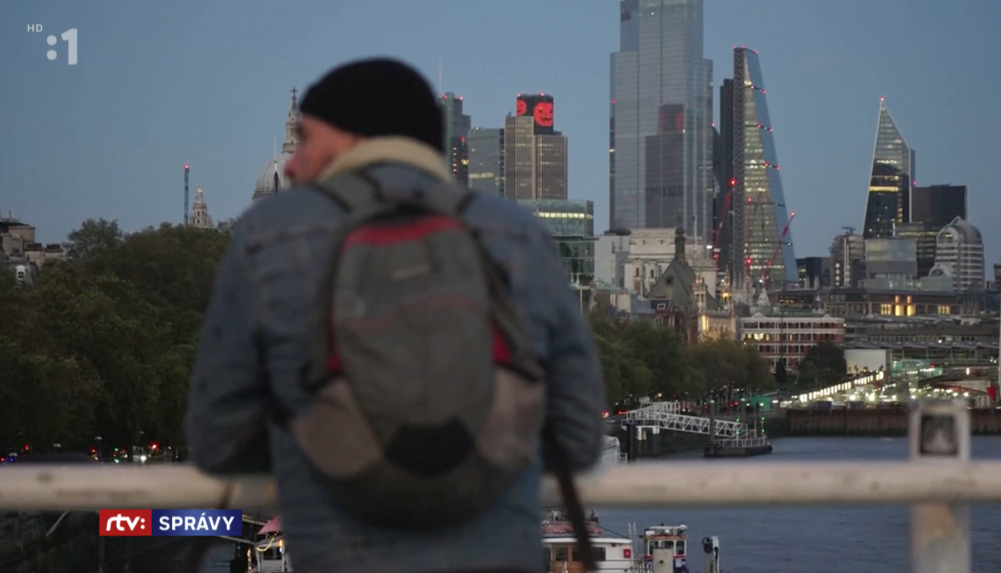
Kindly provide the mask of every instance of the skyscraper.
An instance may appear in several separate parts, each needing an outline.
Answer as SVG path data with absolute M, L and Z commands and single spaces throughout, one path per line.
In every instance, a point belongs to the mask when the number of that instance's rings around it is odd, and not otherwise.
M 703 0 L 620 0 L 620 50 L 611 55 L 610 184 L 610 227 L 618 229 L 684 227 L 690 236 L 707 239 L 711 230 L 713 182 L 712 171 L 712 62 L 703 58 Z
M 724 165 L 724 175 L 729 175 L 728 186 L 729 202 L 724 195 L 724 239 L 730 243 L 720 247 L 721 259 L 734 285 L 748 284 L 752 281 L 764 280 L 766 284 L 778 287 L 798 282 L 798 273 L 788 211 L 780 174 L 780 169 L 766 97 L 766 90 L 757 53 L 744 47 L 734 49 L 734 78 L 724 82 L 721 92 L 721 106 L 721 127 L 727 134 L 720 133 L 724 148 L 720 154 L 730 165 Z
M 468 136 L 467 141 L 469 156 L 469 166 L 468 175 L 470 188 L 476 191 L 504 196 L 504 167 L 505 163 L 504 146 L 504 128 L 472 128 Z
M 958 185 L 940 184 L 931 186 L 915 187 L 911 190 L 909 221 L 914 222 L 926 222 L 940 230 L 958 217 L 968 221 L 968 194 L 966 185 Z
M 893 237 L 895 223 L 906 223 L 910 221 L 910 195 L 913 181 L 916 177 L 915 172 L 915 152 L 909 148 L 886 108 L 885 98 L 880 98 L 880 106 L 870 183 L 867 199 L 863 232 L 863 238 L 886 238 Z
M 535 199 L 566 199 L 568 174 L 567 153 L 567 138 L 554 128 L 554 99 L 546 94 L 519 95 L 516 101 L 517 114 L 506 116 L 504 131 L 504 193 L 506 197 L 522 200 Z
M 463 114 L 463 98 L 448 91 L 440 97 L 439 103 L 442 109 L 445 126 L 444 142 L 446 158 L 455 180 L 462 185 L 468 185 L 468 167 L 469 161 L 467 139 L 471 124 L 470 116 Z
M 928 276 L 935 262 L 937 241 L 939 232 L 957 218 L 968 219 L 968 202 L 966 186 L 939 185 L 912 188 L 910 193 L 908 222 L 894 224 L 894 236 L 914 239 L 917 243 L 918 272 L 920 277 Z

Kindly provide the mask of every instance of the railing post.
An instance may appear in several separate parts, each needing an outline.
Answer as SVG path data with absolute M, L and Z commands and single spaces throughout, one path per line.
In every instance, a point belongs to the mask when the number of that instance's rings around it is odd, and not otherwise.
M 933 504 L 913 505 L 911 512 L 911 569 L 913 573 L 969 573 L 971 569 L 971 551 L 969 507 L 965 505 Z M 969 461 L 971 436 L 970 413 L 964 400 L 932 400 L 915 401 L 911 408 L 909 422 L 910 457 L 916 463 L 915 472 L 921 472 L 920 466 L 926 464 L 964 464 Z

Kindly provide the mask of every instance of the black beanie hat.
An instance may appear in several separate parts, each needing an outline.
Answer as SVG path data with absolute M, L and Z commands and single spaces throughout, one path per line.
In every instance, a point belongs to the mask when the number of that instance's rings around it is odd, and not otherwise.
M 350 63 L 334 69 L 310 87 L 303 98 L 300 107 L 302 114 L 313 116 L 341 130 L 363 136 L 405 136 L 421 141 L 443 152 L 444 148 L 443 117 L 436 98 L 426 80 L 414 69 L 399 61 L 388 59 L 369 59 Z

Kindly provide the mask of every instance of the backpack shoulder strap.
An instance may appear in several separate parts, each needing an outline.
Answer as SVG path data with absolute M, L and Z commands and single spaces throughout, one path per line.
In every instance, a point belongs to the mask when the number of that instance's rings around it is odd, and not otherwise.
M 432 185 L 428 189 L 418 193 L 417 199 L 428 209 L 459 218 L 475 196 L 475 193 L 451 181 L 441 180 Z
M 338 203 L 352 216 L 379 207 L 385 199 L 379 182 L 364 171 L 354 171 L 341 173 L 330 178 L 314 183 L 314 187 Z

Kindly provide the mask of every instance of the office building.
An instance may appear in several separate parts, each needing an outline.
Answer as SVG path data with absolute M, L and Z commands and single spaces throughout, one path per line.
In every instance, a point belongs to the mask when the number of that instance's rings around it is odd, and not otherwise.
M 800 288 L 815 290 L 823 289 L 832 287 L 832 262 L 831 257 L 814 257 L 797 258 L 797 263 Z
M 506 116 L 504 131 L 504 193 L 506 197 L 519 200 L 567 199 L 568 162 L 567 138 L 554 128 L 554 102 L 552 96 L 543 94 L 521 95 L 516 100 L 517 114 Z
M 725 82 L 721 92 L 721 102 L 731 103 L 730 107 L 721 107 L 721 128 L 730 132 L 724 137 L 721 132 L 724 148 L 721 155 L 730 164 L 723 169 L 729 179 L 722 206 L 727 215 L 724 221 L 727 232 L 722 234 L 730 241 L 723 264 L 734 286 L 753 284 L 759 282 L 778 288 L 797 284 L 799 280 L 790 224 L 791 216 L 786 204 L 772 126 L 767 106 L 766 89 L 757 52 L 742 46 L 734 49 L 733 82 Z
M 470 130 L 467 140 L 469 159 L 468 177 L 469 181 L 469 187 L 475 191 L 504 196 L 504 166 L 505 162 L 504 145 L 504 128 L 483 128 L 477 127 Z
M 543 199 L 541 200 L 518 200 L 520 204 L 531 210 L 545 225 L 553 236 L 559 250 L 561 259 L 568 274 L 569 282 L 575 285 L 584 285 L 591 284 L 595 277 L 595 244 L 598 238 L 594 237 L 593 200 L 561 200 Z
M 914 187 L 911 192 L 909 222 L 927 222 L 939 229 L 949 224 L 957 217 L 965 220 L 969 219 L 968 204 L 968 194 L 966 185 L 939 184 L 930 186 Z
M 896 225 L 895 236 L 913 239 L 917 242 L 917 252 L 918 272 L 921 277 L 928 276 L 934 263 L 937 238 L 940 230 L 949 224 L 956 218 L 968 219 L 968 198 L 966 186 L 957 186 L 944 184 L 912 188 L 909 204 L 909 222 Z
M 884 98 L 880 98 L 880 106 L 870 182 L 867 198 L 863 234 L 864 239 L 893 237 L 895 224 L 910 222 L 910 202 L 911 191 L 915 177 L 915 153 L 906 143 L 888 111 Z
M 447 162 L 455 180 L 462 185 L 468 185 L 468 168 L 469 162 L 468 145 L 466 140 L 471 124 L 470 116 L 463 114 L 463 98 L 448 91 L 439 98 L 439 104 L 441 108 L 445 127 L 444 132 L 444 147 Z
M 983 238 L 979 230 L 967 221 L 958 217 L 941 229 L 937 237 L 935 261 L 931 276 L 945 276 L 952 277 L 953 291 L 981 291 L 984 287 L 985 260 Z
M 861 280 L 865 279 L 865 242 L 862 236 L 854 233 L 852 229 L 847 229 L 846 232 L 834 238 L 831 249 L 832 287 L 839 287 L 857 288 Z
M 610 156 L 610 229 L 668 228 L 683 227 L 689 235 L 704 241 L 710 238 L 713 199 L 712 62 L 703 57 L 703 0 L 620 0 L 620 49 L 611 55 Z

